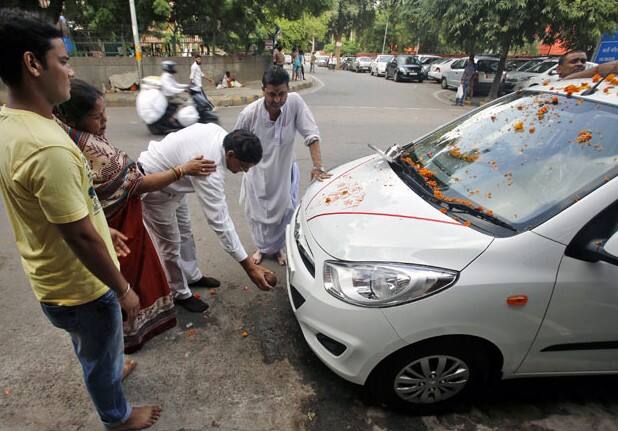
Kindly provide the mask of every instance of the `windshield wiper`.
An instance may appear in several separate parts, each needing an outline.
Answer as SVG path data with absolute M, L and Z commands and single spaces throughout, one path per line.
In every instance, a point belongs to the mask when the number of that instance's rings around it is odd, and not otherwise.
M 403 149 L 398 145 L 394 144 L 385 151 L 383 151 L 376 147 L 372 143 L 367 145 L 378 154 L 385 160 L 390 163 L 393 163 L 396 158 L 402 153 Z
M 444 201 L 437 198 L 435 199 L 447 205 L 449 211 L 459 213 L 464 213 L 473 215 L 475 217 L 485 220 L 514 232 L 518 232 L 515 228 L 508 223 L 492 215 L 486 213 L 464 204 Z

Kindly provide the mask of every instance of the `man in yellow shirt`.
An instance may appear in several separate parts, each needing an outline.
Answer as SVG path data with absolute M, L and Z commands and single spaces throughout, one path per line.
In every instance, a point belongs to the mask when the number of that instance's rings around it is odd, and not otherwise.
M 129 320 L 134 320 L 139 309 L 139 300 L 119 271 L 110 235 L 103 212 L 93 188 L 89 169 L 80 151 L 53 119 L 52 110 L 54 106 L 69 99 L 71 71 L 61 34 L 56 28 L 23 11 L 2 9 L 0 13 L 0 38 L 3 44 L 3 58 L 0 64 L 0 77 L 9 88 L 9 103 L 0 110 L 0 186 L 24 269 L 44 312 L 53 325 L 69 333 L 84 373 L 85 384 L 102 421 L 107 428 L 114 430 L 144 429 L 155 423 L 160 414 L 160 406 L 131 407 L 124 396 L 121 385 L 124 361 L 121 306 Z

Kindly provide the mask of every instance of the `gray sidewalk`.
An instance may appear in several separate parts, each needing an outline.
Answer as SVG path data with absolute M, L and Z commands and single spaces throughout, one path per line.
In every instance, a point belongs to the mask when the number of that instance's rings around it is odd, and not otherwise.
M 254 101 L 262 97 L 261 81 L 252 81 L 244 84 L 244 86 L 239 88 L 214 89 L 206 87 L 205 91 L 208 97 L 217 107 L 236 106 L 245 105 Z M 105 93 L 106 106 L 135 106 L 137 96 L 138 92 L 129 92 L 121 92 Z M 290 81 L 290 91 L 293 92 L 312 87 L 315 81 L 310 75 L 307 75 L 307 79 L 303 81 Z

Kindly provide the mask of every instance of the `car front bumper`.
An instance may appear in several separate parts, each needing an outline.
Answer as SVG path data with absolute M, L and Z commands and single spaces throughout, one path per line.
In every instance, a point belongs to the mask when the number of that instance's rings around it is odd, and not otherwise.
M 287 288 L 290 302 L 305 339 L 310 347 L 325 365 L 343 378 L 357 384 L 364 384 L 373 368 L 385 357 L 404 346 L 404 342 L 396 333 L 388 321 L 381 309 L 357 307 L 346 303 L 330 295 L 323 286 L 322 270 L 323 262 L 332 258 L 323 251 L 313 239 L 300 215 L 299 220 L 303 234 L 298 235 L 295 223 L 296 218 L 301 207 L 299 207 L 286 231 L 287 267 Z

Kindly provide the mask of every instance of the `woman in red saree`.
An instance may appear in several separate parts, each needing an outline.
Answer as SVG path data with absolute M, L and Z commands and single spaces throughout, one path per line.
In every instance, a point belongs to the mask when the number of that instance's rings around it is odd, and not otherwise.
M 71 81 L 71 99 L 58 107 L 56 111 L 60 123 L 88 160 L 91 169 L 95 190 L 104 210 L 117 252 L 121 271 L 140 299 L 140 312 L 133 327 L 129 327 L 126 322 L 124 329 L 125 353 L 131 353 L 140 349 L 146 341 L 176 325 L 173 299 L 167 281 L 166 276 L 153 243 L 144 225 L 142 217 L 141 194 L 163 188 L 185 175 L 207 175 L 214 170 L 214 163 L 198 157 L 168 171 L 145 176 L 141 171 L 139 165 L 124 152 L 110 144 L 104 135 L 106 126 L 105 105 L 102 93 L 86 82 L 75 79 Z

